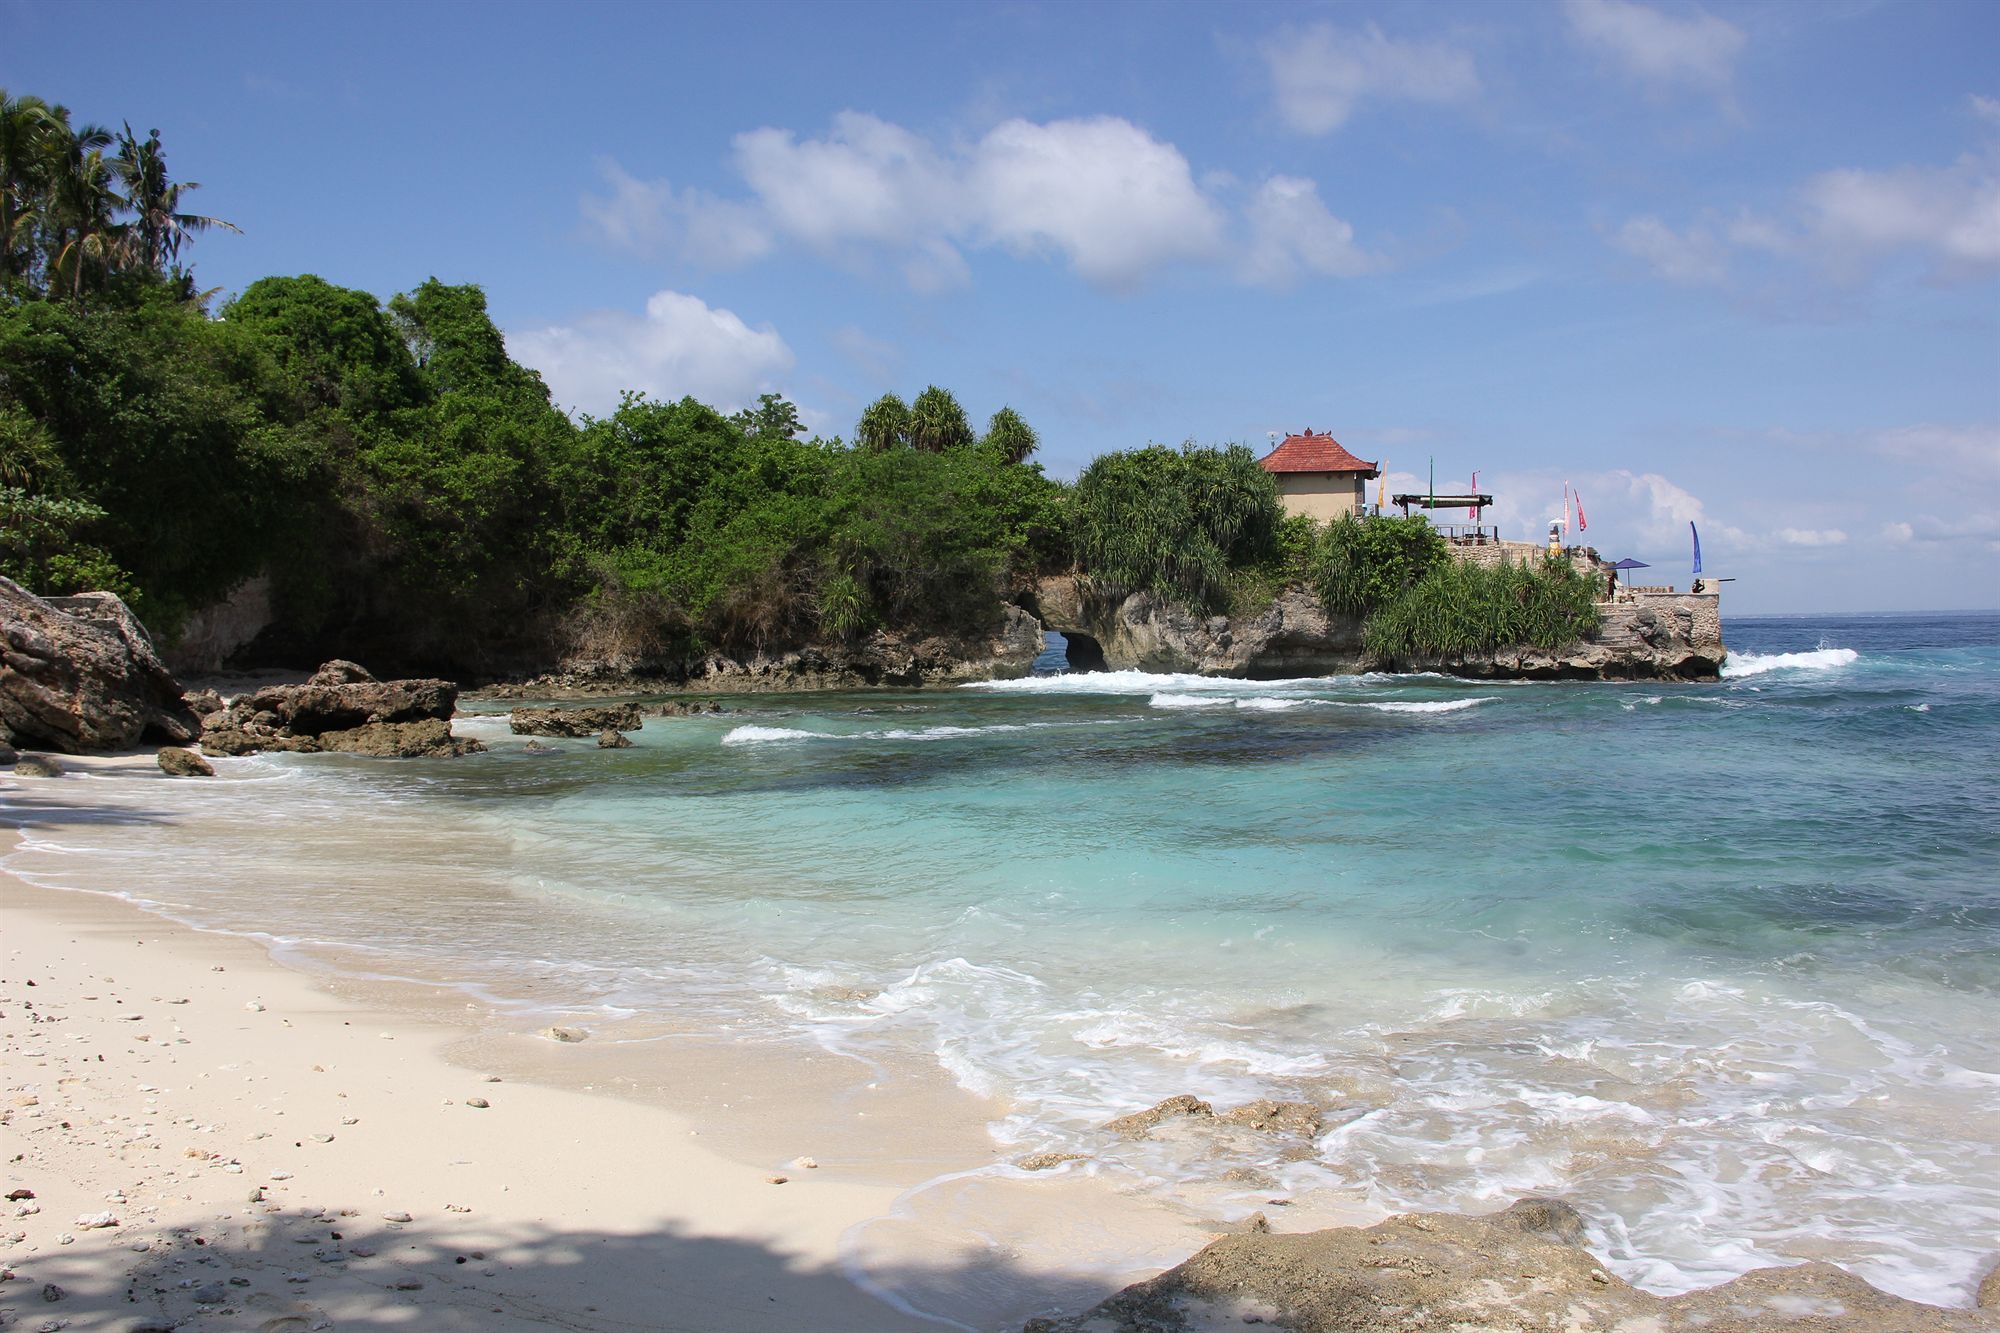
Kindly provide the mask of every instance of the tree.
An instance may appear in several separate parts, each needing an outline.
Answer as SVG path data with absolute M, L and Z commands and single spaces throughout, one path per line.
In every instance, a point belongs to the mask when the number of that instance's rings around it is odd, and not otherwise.
M 1022 464 L 1038 449 L 1038 435 L 1011 407 L 1002 406 L 991 418 L 982 444 L 997 453 L 1003 462 L 1010 464 Z
M 865 450 L 880 452 L 907 445 L 910 441 L 911 412 L 908 406 L 895 394 L 887 393 L 870 405 L 861 416 L 856 429 L 857 444 Z
M 1232 571 L 1271 558 L 1281 511 L 1276 484 L 1244 446 L 1199 447 L 1190 443 L 1177 450 L 1158 445 L 1099 456 L 1081 474 L 1071 495 L 1076 556 L 1083 569 L 1129 591 L 1147 590 L 1207 609 L 1219 609 L 1227 599 Z
M 964 409 L 950 392 L 932 384 L 916 397 L 910 408 L 908 435 L 911 446 L 924 452 L 941 452 L 966 446 L 973 442 L 973 435 Z
M 742 410 L 732 415 L 730 419 L 747 437 L 766 437 L 795 439 L 804 427 L 795 405 L 776 393 L 760 394 L 757 407 Z
M 60 130 L 50 108 L 42 99 L 32 96 L 11 97 L 5 89 L 0 89 L 0 288 L 27 277 L 33 262 L 31 231 L 45 196 L 52 139 Z
M 137 140 L 127 122 L 111 167 L 126 187 L 122 203 L 136 215 L 132 224 L 135 259 L 146 267 L 163 274 L 171 265 L 177 265 L 182 245 L 191 234 L 217 227 L 241 234 L 233 224 L 208 216 L 178 211 L 183 194 L 201 188 L 197 182 L 170 183 L 158 129 L 152 129 L 144 143 Z

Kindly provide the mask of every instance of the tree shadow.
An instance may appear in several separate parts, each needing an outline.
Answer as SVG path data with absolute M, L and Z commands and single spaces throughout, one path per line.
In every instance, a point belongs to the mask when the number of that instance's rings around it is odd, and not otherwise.
M 869 1268 L 866 1291 L 836 1265 L 803 1260 L 749 1240 L 693 1235 L 671 1228 L 636 1234 L 554 1227 L 489 1229 L 473 1218 L 398 1223 L 313 1208 L 249 1204 L 230 1217 L 200 1227 L 126 1227 L 77 1235 L 75 1243 L 37 1255 L 9 1256 L 18 1279 L 0 1286 L 0 1316 L 24 1328 L 60 1319 L 77 1328 L 307 1333 L 314 1329 L 506 1330 L 528 1328 L 685 1331 L 751 1329 L 813 1333 L 870 1333 L 936 1329 L 1017 1330 L 1032 1315 L 1081 1311 L 1112 1293 L 1115 1281 L 1025 1272 L 1000 1249 Z M 61 1289 L 59 1299 L 45 1302 L 46 1283 Z
M 175 823 L 178 817 L 171 812 L 127 806 L 104 806 L 88 800 L 88 785 L 60 778 L 21 779 L 0 789 L 0 828 L 13 830 L 95 826 L 164 825 Z

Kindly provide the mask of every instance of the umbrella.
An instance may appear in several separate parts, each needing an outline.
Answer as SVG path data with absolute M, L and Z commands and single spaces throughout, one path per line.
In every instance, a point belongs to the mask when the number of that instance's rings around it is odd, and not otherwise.
M 1647 562 L 1643 562 L 1627 557 L 1607 567 L 1614 571 L 1628 571 L 1641 568 L 1649 568 L 1650 566 Z

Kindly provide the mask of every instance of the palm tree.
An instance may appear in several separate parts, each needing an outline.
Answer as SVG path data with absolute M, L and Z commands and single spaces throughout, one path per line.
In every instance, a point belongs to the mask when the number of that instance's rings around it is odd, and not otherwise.
M 40 206 L 47 179 L 48 140 L 58 127 L 45 101 L 35 96 L 10 97 L 5 89 L 0 89 L 0 286 L 27 275 L 33 258 L 23 242 Z
M 990 419 L 984 443 L 996 451 L 1004 462 L 1010 464 L 1021 464 L 1038 448 L 1038 435 L 1012 407 L 1003 406 Z
M 884 395 L 864 411 L 856 427 L 856 441 L 863 449 L 879 452 L 907 443 L 910 429 L 910 409 L 896 394 Z
M 181 247 L 190 235 L 216 226 L 240 234 L 240 229 L 221 219 L 178 211 L 183 193 L 201 188 L 198 182 L 170 183 L 158 129 L 150 130 L 148 140 L 139 142 L 127 122 L 118 141 L 118 153 L 111 166 L 126 188 L 121 202 L 136 215 L 132 224 L 137 259 L 152 270 L 164 272 L 170 265 L 177 264 Z
M 932 452 L 940 452 L 970 444 L 973 438 L 967 417 L 962 407 L 950 392 L 932 384 L 916 397 L 910 408 L 909 438 L 913 448 Z
M 121 201 L 112 188 L 112 176 L 102 153 L 113 141 L 109 131 L 94 124 L 72 129 L 68 108 L 56 104 L 48 110 L 52 123 L 44 141 L 48 186 L 42 201 L 43 262 L 51 291 L 66 280 L 73 295 L 81 294 L 85 272 L 93 260 L 102 266 L 112 258 L 121 239 L 114 211 Z

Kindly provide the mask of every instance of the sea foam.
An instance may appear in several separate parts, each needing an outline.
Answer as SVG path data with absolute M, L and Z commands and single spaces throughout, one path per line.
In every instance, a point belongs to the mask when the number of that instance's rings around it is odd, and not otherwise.
M 1772 654 L 1729 653 L 1719 673 L 1725 678 L 1749 677 L 1777 670 L 1826 670 L 1849 666 L 1860 656 L 1854 649 L 1831 647 L 1808 651 Z

